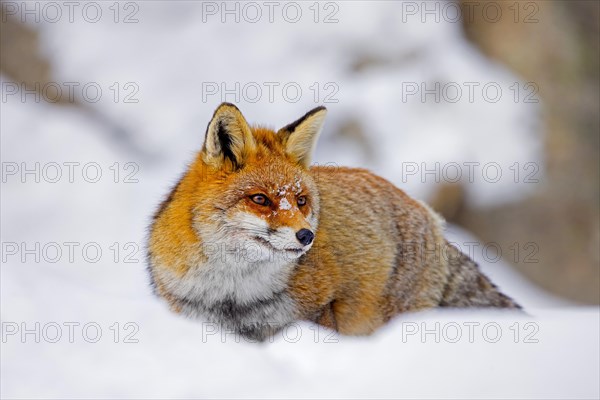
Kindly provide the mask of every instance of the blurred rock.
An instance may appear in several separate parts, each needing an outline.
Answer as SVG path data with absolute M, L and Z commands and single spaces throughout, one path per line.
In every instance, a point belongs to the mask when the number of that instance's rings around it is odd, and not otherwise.
M 0 7 L 0 69 L 0 73 L 4 74 L 22 90 L 36 91 L 41 99 L 48 103 L 60 106 L 72 106 L 84 113 L 94 122 L 104 127 L 107 138 L 118 143 L 136 159 L 157 158 L 156 154 L 151 154 L 136 141 L 131 133 L 119 122 L 109 116 L 99 106 L 92 106 L 78 98 L 77 93 L 70 97 L 68 90 L 55 90 L 54 86 L 61 86 L 53 76 L 51 60 L 42 53 L 40 35 L 34 26 L 23 23 L 16 19 L 5 14 L 5 7 Z
M 51 81 L 51 69 L 50 62 L 40 54 L 39 32 L 13 18 L 5 15 L 4 7 L 0 7 L 1 28 L 0 43 L 1 54 L 0 61 L 0 71 L 16 82 L 23 82 L 28 90 L 39 90 L 38 88 Z M 56 93 L 45 93 L 45 91 L 40 91 L 41 96 L 45 98 L 46 94 L 60 103 L 66 100 L 63 98 L 57 98 Z
M 515 264 L 522 273 L 548 290 L 582 303 L 600 304 L 600 199 L 599 142 L 600 130 L 598 113 L 600 108 L 599 59 L 600 3 L 593 1 L 536 1 L 524 3 L 493 2 L 501 8 L 504 17 L 495 22 L 484 19 L 481 12 L 472 13 L 462 21 L 467 37 L 487 55 L 511 68 L 526 81 L 536 82 L 543 107 L 546 138 L 545 147 L 547 171 L 534 196 L 525 201 L 512 205 L 483 209 L 449 207 L 441 210 L 450 220 L 467 228 L 487 242 L 497 242 L 505 252 L 504 257 Z M 436 200 L 439 208 L 446 197 L 449 203 L 456 202 L 456 195 L 443 188 Z M 519 18 L 515 17 L 515 5 L 520 7 Z M 463 9 L 473 2 L 461 1 Z M 482 8 L 486 1 L 479 2 Z

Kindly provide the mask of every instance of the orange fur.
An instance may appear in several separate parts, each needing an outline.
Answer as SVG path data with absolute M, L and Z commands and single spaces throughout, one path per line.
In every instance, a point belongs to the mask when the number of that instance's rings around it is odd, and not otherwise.
M 254 216 L 271 231 L 290 227 L 295 233 L 302 229 L 313 229 L 316 236 L 311 248 L 300 257 L 292 260 L 284 291 L 293 305 L 293 318 L 313 321 L 346 334 L 368 334 L 399 313 L 444 305 L 517 307 L 503 295 L 461 254 L 444 240 L 441 219 L 426 206 L 410 197 L 387 181 L 362 169 L 319 167 L 308 168 L 311 153 L 326 111 L 319 108 L 277 132 L 261 127 L 249 127 L 235 106 L 223 103 L 217 110 L 208 128 L 204 147 L 186 173 L 156 214 L 149 239 L 150 271 L 159 295 L 166 299 L 176 311 L 189 306 L 189 299 L 175 293 L 181 285 L 195 285 L 193 274 L 205 268 L 220 268 L 219 264 L 210 263 L 207 247 L 208 238 L 242 216 Z M 260 192 L 272 200 L 268 207 L 254 203 L 249 196 Z M 240 310 L 253 304 L 251 300 L 236 300 Z M 299 206 L 297 197 L 307 195 L 307 205 Z M 251 296 L 269 299 L 274 293 L 258 293 Z M 449 247 L 454 258 L 443 257 Z

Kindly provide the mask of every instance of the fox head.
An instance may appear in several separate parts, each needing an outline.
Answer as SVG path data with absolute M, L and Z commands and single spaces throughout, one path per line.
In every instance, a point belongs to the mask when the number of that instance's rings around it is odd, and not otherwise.
M 193 232 L 200 238 L 207 258 L 213 253 L 248 251 L 248 257 L 258 261 L 274 257 L 294 260 L 310 249 L 315 239 L 319 213 L 319 195 L 315 181 L 308 169 L 312 152 L 322 127 L 326 112 L 324 107 L 315 108 L 296 121 L 280 129 L 276 132 L 265 128 L 250 126 L 236 106 L 224 102 L 216 110 L 207 128 L 203 147 L 189 170 L 172 194 L 171 204 L 163 206 L 157 217 L 156 226 L 165 226 L 178 219 L 189 218 Z

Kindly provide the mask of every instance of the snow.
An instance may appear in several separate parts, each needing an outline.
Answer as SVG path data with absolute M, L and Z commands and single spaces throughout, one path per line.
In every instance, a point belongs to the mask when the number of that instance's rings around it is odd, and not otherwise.
M 280 210 L 290 210 L 292 207 L 288 200 L 285 197 L 280 200 L 279 207 Z
M 468 187 L 470 197 L 477 205 L 510 202 L 528 195 L 535 185 L 514 181 L 509 166 L 534 162 L 543 174 L 537 113 L 540 104 L 514 103 L 509 87 L 520 80 L 502 67 L 487 60 L 464 40 L 456 23 L 422 23 L 416 18 L 401 24 L 393 17 L 403 10 L 401 2 L 340 2 L 337 24 L 316 24 L 308 17 L 293 25 L 277 17 L 274 23 L 221 23 L 218 16 L 204 22 L 201 4 L 200 3 L 139 2 L 139 24 L 116 24 L 108 17 L 93 25 L 77 17 L 74 23 L 39 23 L 47 56 L 52 60 L 54 77 L 61 82 L 97 82 L 105 93 L 97 103 L 89 104 L 130 132 L 141 154 L 132 154 L 112 138 L 98 121 L 75 109 L 12 97 L 1 103 L 1 150 L 3 169 L 17 167 L 17 174 L 3 176 L 1 199 L 2 263 L 0 287 L 1 291 L 2 346 L 0 395 L 4 398 L 315 397 L 473 398 L 599 398 L 599 308 L 581 307 L 551 296 L 526 281 L 504 261 L 489 263 L 477 252 L 475 258 L 498 285 L 525 306 L 527 314 L 440 310 L 400 317 L 370 338 L 339 337 L 308 323 L 300 323 L 270 344 L 238 343 L 228 334 L 223 341 L 212 325 L 175 316 L 151 293 L 145 268 L 144 241 L 151 214 L 201 146 L 207 122 L 220 100 L 235 101 L 235 96 L 201 93 L 207 82 L 232 88 L 254 82 L 263 88 L 263 97 L 254 103 L 242 97 L 237 104 L 251 123 L 266 123 L 278 129 L 323 102 L 330 109 L 316 152 L 315 162 L 368 167 L 419 198 L 426 198 L 436 185 L 431 176 L 421 177 L 422 170 L 458 162 L 498 163 L 504 173 L 498 183 L 481 179 L 481 168 Z M 507 95 L 496 101 L 422 102 L 418 95 L 403 96 L 403 83 L 439 82 L 497 82 Z M 362 124 L 371 154 L 351 140 L 332 134 L 350 118 Z M 137 103 L 115 102 L 110 87 L 117 81 L 123 95 L 127 81 L 138 85 Z M 501 328 L 501 338 L 494 344 L 478 329 L 471 344 L 466 336 L 472 322 Z M 292 81 L 304 91 L 298 102 L 287 101 L 279 89 Z M 364 57 L 387 61 L 357 72 L 351 66 Z M 459 243 L 478 240 L 457 228 L 449 227 L 450 238 Z M 435 330 L 439 321 L 441 343 L 431 335 L 410 334 L 415 327 Z M 266 82 L 279 82 L 273 102 L 268 100 Z M 454 344 L 449 339 L 458 324 L 463 338 Z M 310 87 L 316 83 L 320 93 L 316 102 Z M 102 330 L 97 342 L 92 344 L 97 328 Z M 57 167 L 61 178 L 52 183 Z M 294 329 L 302 333 L 297 342 Z M 309 3 L 302 3 L 307 16 Z

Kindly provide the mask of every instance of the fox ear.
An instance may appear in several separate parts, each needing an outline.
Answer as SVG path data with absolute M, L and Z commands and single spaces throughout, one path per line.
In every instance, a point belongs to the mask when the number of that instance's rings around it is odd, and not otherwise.
M 234 170 L 242 167 L 249 153 L 255 149 L 256 145 L 250 128 L 242 114 L 236 106 L 230 103 L 222 103 L 216 110 L 207 128 L 204 146 L 202 150 L 202 155 L 205 162 L 217 168 L 222 168 L 226 162 L 230 162 Z
M 322 128 L 327 111 L 325 107 L 321 106 L 308 112 L 302 117 L 294 122 L 280 129 L 278 133 L 282 138 L 286 154 L 294 159 L 303 166 L 308 167 L 310 163 L 313 151 Z

